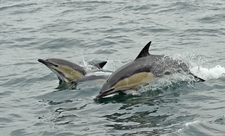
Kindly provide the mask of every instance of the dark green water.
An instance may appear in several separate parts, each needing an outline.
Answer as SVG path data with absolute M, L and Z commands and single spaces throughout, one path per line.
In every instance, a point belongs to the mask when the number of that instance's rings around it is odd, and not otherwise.
M 167 1 L 163 0 L 157 1 L 119 1 L 85 1 L 71 0 L 61 1 L 57 0 L 47 1 L 39 1 L 29 0 L 25 1 L 3 0 L 0 5 L 0 72 L 0 123 L 1 135 L 22 136 L 47 136 L 52 135 L 59 136 L 82 135 L 167 135 L 173 136 L 198 135 L 224 135 L 225 119 L 225 84 L 225 59 L 224 49 L 225 37 L 225 2 L 221 0 L 207 1 Z M 78 84 L 77 86 L 65 84 L 59 85 L 57 77 L 46 67 L 38 62 L 37 59 L 58 58 L 69 60 L 83 66 L 88 69 L 89 65 L 101 61 L 109 61 L 104 70 L 109 71 L 114 71 L 121 66 L 134 59 L 145 44 L 151 40 L 153 42 L 150 50 L 151 54 L 165 54 L 182 60 L 190 64 L 190 71 L 207 80 L 203 82 L 194 82 L 189 76 L 176 74 L 164 77 L 138 89 L 141 95 L 127 95 L 119 94 L 94 101 L 95 96 L 99 93 L 104 81 L 100 80 Z

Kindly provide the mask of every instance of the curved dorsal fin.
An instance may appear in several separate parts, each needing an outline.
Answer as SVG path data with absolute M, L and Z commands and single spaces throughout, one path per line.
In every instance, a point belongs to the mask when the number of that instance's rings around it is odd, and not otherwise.
M 149 48 L 151 44 L 151 41 L 144 46 L 146 47 L 144 47 L 136 58 L 135 60 L 139 58 L 145 57 L 150 55 L 149 52 Z
M 98 63 L 93 66 L 95 66 L 100 69 L 104 67 L 107 62 L 108 61 L 105 61 Z

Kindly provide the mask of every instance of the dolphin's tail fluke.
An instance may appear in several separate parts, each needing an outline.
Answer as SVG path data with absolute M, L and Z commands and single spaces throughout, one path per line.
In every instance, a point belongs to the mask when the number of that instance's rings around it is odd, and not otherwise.
M 206 81 L 205 80 L 197 76 L 190 72 L 188 73 L 191 75 L 196 79 L 202 82 Z

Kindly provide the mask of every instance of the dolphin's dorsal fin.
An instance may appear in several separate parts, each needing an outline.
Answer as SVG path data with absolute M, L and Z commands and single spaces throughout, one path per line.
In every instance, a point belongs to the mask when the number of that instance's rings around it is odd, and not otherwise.
M 98 63 L 93 66 L 95 66 L 100 69 L 104 67 L 107 62 L 108 61 L 105 61 Z
M 135 60 L 139 58 L 145 57 L 150 55 L 149 52 L 149 48 L 151 44 L 151 41 L 144 46 L 146 47 L 144 47 L 136 58 Z

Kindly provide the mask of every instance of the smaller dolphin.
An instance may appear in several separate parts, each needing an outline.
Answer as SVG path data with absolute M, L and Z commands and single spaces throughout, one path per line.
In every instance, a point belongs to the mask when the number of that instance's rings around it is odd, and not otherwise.
M 85 76 L 88 73 L 85 70 L 85 69 L 78 65 L 69 61 L 61 59 L 56 59 L 54 58 L 50 59 L 42 60 L 44 59 L 39 59 L 37 60 L 45 65 L 58 76 L 59 81 L 60 79 L 60 84 L 63 80 L 64 81 L 67 83 L 72 83 L 73 80 L 76 80 Z M 100 69 L 101 68 L 108 62 L 104 61 L 103 62 L 95 64 L 94 66 Z M 84 78 L 87 79 L 89 78 Z M 89 80 L 91 80 L 90 78 Z M 73 83 L 75 83 L 74 81 Z
M 176 73 L 185 73 L 189 74 L 193 76 L 201 81 L 205 81 L 202 79 L 192 74 L 188 68 L 187 64 L 183 62 L 180 60 L 175 60 L 167 56 L 163 55 L 155 55 L 149 54 L 149 49 L 151 42 L 151 40 L 142 50 L 136 58 L 135 60 L 121 67 L 111 74 L 100 90 L 99 95 L 97 95 L 95 99 L 96 99 L 115 93 L 120 92 L 129 93 L 129 90 L 133 91 L 135 89 L 140 85 L 146 84 L 153 80 L 157 77 L 162 77 L 162 76 L 171 74 Z

